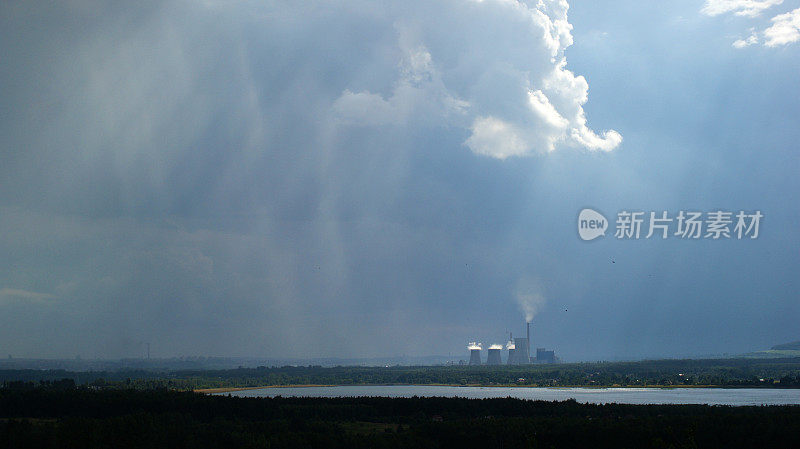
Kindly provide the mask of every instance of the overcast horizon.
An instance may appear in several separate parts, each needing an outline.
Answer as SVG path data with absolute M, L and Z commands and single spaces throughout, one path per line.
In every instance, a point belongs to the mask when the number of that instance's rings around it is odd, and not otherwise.
M 551 349 L 565 360 L 610 360 L 752 352 L 800 339 L 800 143 L 800 0 L 687 0 L 659 2 L 565 0 L 319 1 L 310 2 L 150 0 L 143 2 L 71 0 L 60 2 L 4 2 L 0 7 L 0 101 L 0 354 L 21 358 L 138 358 L 150 342 L 153 357 L 196 355 L 266 358 L 366 358 L 452 354 L 467 360 L 469 342 L 506 345 L 509 333 L 523 337 L 525 318 L 533 318 L 533 346 Z M 578 231 L 580 212 L 589 208 L 607 221 L 606 234 L 586 241 Z M 679 234 L 680 213 L 700 212 L 703 228 L 698 239 Z M 617 233 L 625 212 L 644 212 L 640 237 Z M 709 233 L 713 212 L 729 212 L 728 236 Z M 668 217 L 667 239 L 658 227 L 648 238 L 650 212 Z M 737 213 L 749 224 L 758 213 L 758 225 L 737 230 Z

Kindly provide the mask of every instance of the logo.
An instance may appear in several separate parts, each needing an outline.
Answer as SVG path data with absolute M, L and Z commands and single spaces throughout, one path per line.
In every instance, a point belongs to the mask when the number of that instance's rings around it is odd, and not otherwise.
M 603 215 L 596 211 L 588 208 L 580 211 L 578 218 L 578 232 L 581 239 L 585 241 L 589 241 L 601 236 L 605 236 L 605 232 L 608 227 L 608 220 Z
M 729 240 L 758 239 L 761 221 L 764 216 L 760 210 L 749 213 L 743 210 L 738 211 L 715 210 L 704 213 L 702 211 L 680 210 L 676 215 L 664 210 L 647 212 L 622 210 L 617 214 L 615 231 L 613 235 L 616 239 L 636 240 L 641 239 L 659 239 L 675 238 L 689 240 L 696 239 Z M 580 211 L 578 218 L 578 234 L 582 240 L 588 241 L 604 236 L 609 225 L 608 221 L 600 212 L 587 208 Z

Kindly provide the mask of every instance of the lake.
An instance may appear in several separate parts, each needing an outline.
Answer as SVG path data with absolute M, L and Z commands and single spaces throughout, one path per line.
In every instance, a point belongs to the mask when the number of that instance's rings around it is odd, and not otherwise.
M 782 405 L 793 404 L 800 405 L 800 389 L 788 389 L 743 388 L 735 389 L 711 388 L 536 388 L 514 387 L 468 387 L 423 385 L 417 386 L 377 386 L 277 387 L 235 391 L 228 393 L 215 393 L 243 397 L 273 397 L 277 396 L 316 397 L 361 397 L 365 396 L 396 397 L 453 397 L 476 398 L 499 398 L 510 397 L 522 399 L 557 401 L 572 399 L 582 403 L 667 404 L 698 404 L 743 406 L 748 405 Z

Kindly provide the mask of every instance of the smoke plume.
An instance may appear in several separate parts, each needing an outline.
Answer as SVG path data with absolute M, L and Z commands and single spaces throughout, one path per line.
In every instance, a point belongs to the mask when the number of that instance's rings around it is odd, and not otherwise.
M 525 317 L 526 322 L 531 322 L 535 315 L 544 305 L 546 301 L 543 288 L 540 281 L 537 279 L 522 278 L 517 284 L 514 295 L 519 306 Z

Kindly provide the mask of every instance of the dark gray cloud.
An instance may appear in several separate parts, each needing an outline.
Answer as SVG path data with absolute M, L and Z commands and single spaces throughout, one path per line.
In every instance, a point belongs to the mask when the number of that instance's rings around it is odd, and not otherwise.
M 797 116 L 786 56 L 764 75 L 776 82 L 751 95 L 739 87 L 758 70 L 733 75 L 738 55 L 719 55 L 706 65 L 700 56 L 684 56 L 679 67 L 659 68 L 652 49 L 631 48 L 639 37 L 619 34 L 604 38 L 594 27 L 623 28 L 637 16 L 610 18 L 582 3 L 573 33 L 587 44 L 570 47 L 568 66 L 559 65 L 572 36 L 562 3 L 552 2 L 540 13 L 513 2 L 396 3 L 182 2 L 117 3 L 74 1 L 45 6 L 11 3 L 0 6 L 0 31 L 6 54 L 0 61 L 0 96 L 5 106 L 0 128 L 0 341 L 11 354 L 57 356 L 131 356 L 151 341 L 154 355 L 353 356 L 459 353 L 468 341 L 503 342 L 505 330 L 522 331 L 522 316 L 515 295 L 541 294 L 535 326 L 538 341 L 571 359 L 750 350 L 795 338 L 798 236 L 783 230 L 798 220 L 796 206 L 787 207 L 788 193 L 797 190 L 796 132 L 787 128 L 785 117 Z M 582 207 L 595 207 L 610 216 L 620 209 L 761 209 L 767 216 L 760 240 L 717 242 L 578 240 L 574 220 Z M 671 30 L 665 18 L 646 41 L 673 52 L 662 36 Z M 626 138 L 622 147 L 614 136 L 589 129 L 585 116 L 601 130 L 615 128 Z M 680 46 L 685 53 L 700 38 L 690 35 Z M 577 73 L 589 76 L 593 98 L 586 104 L 587 83 Z

